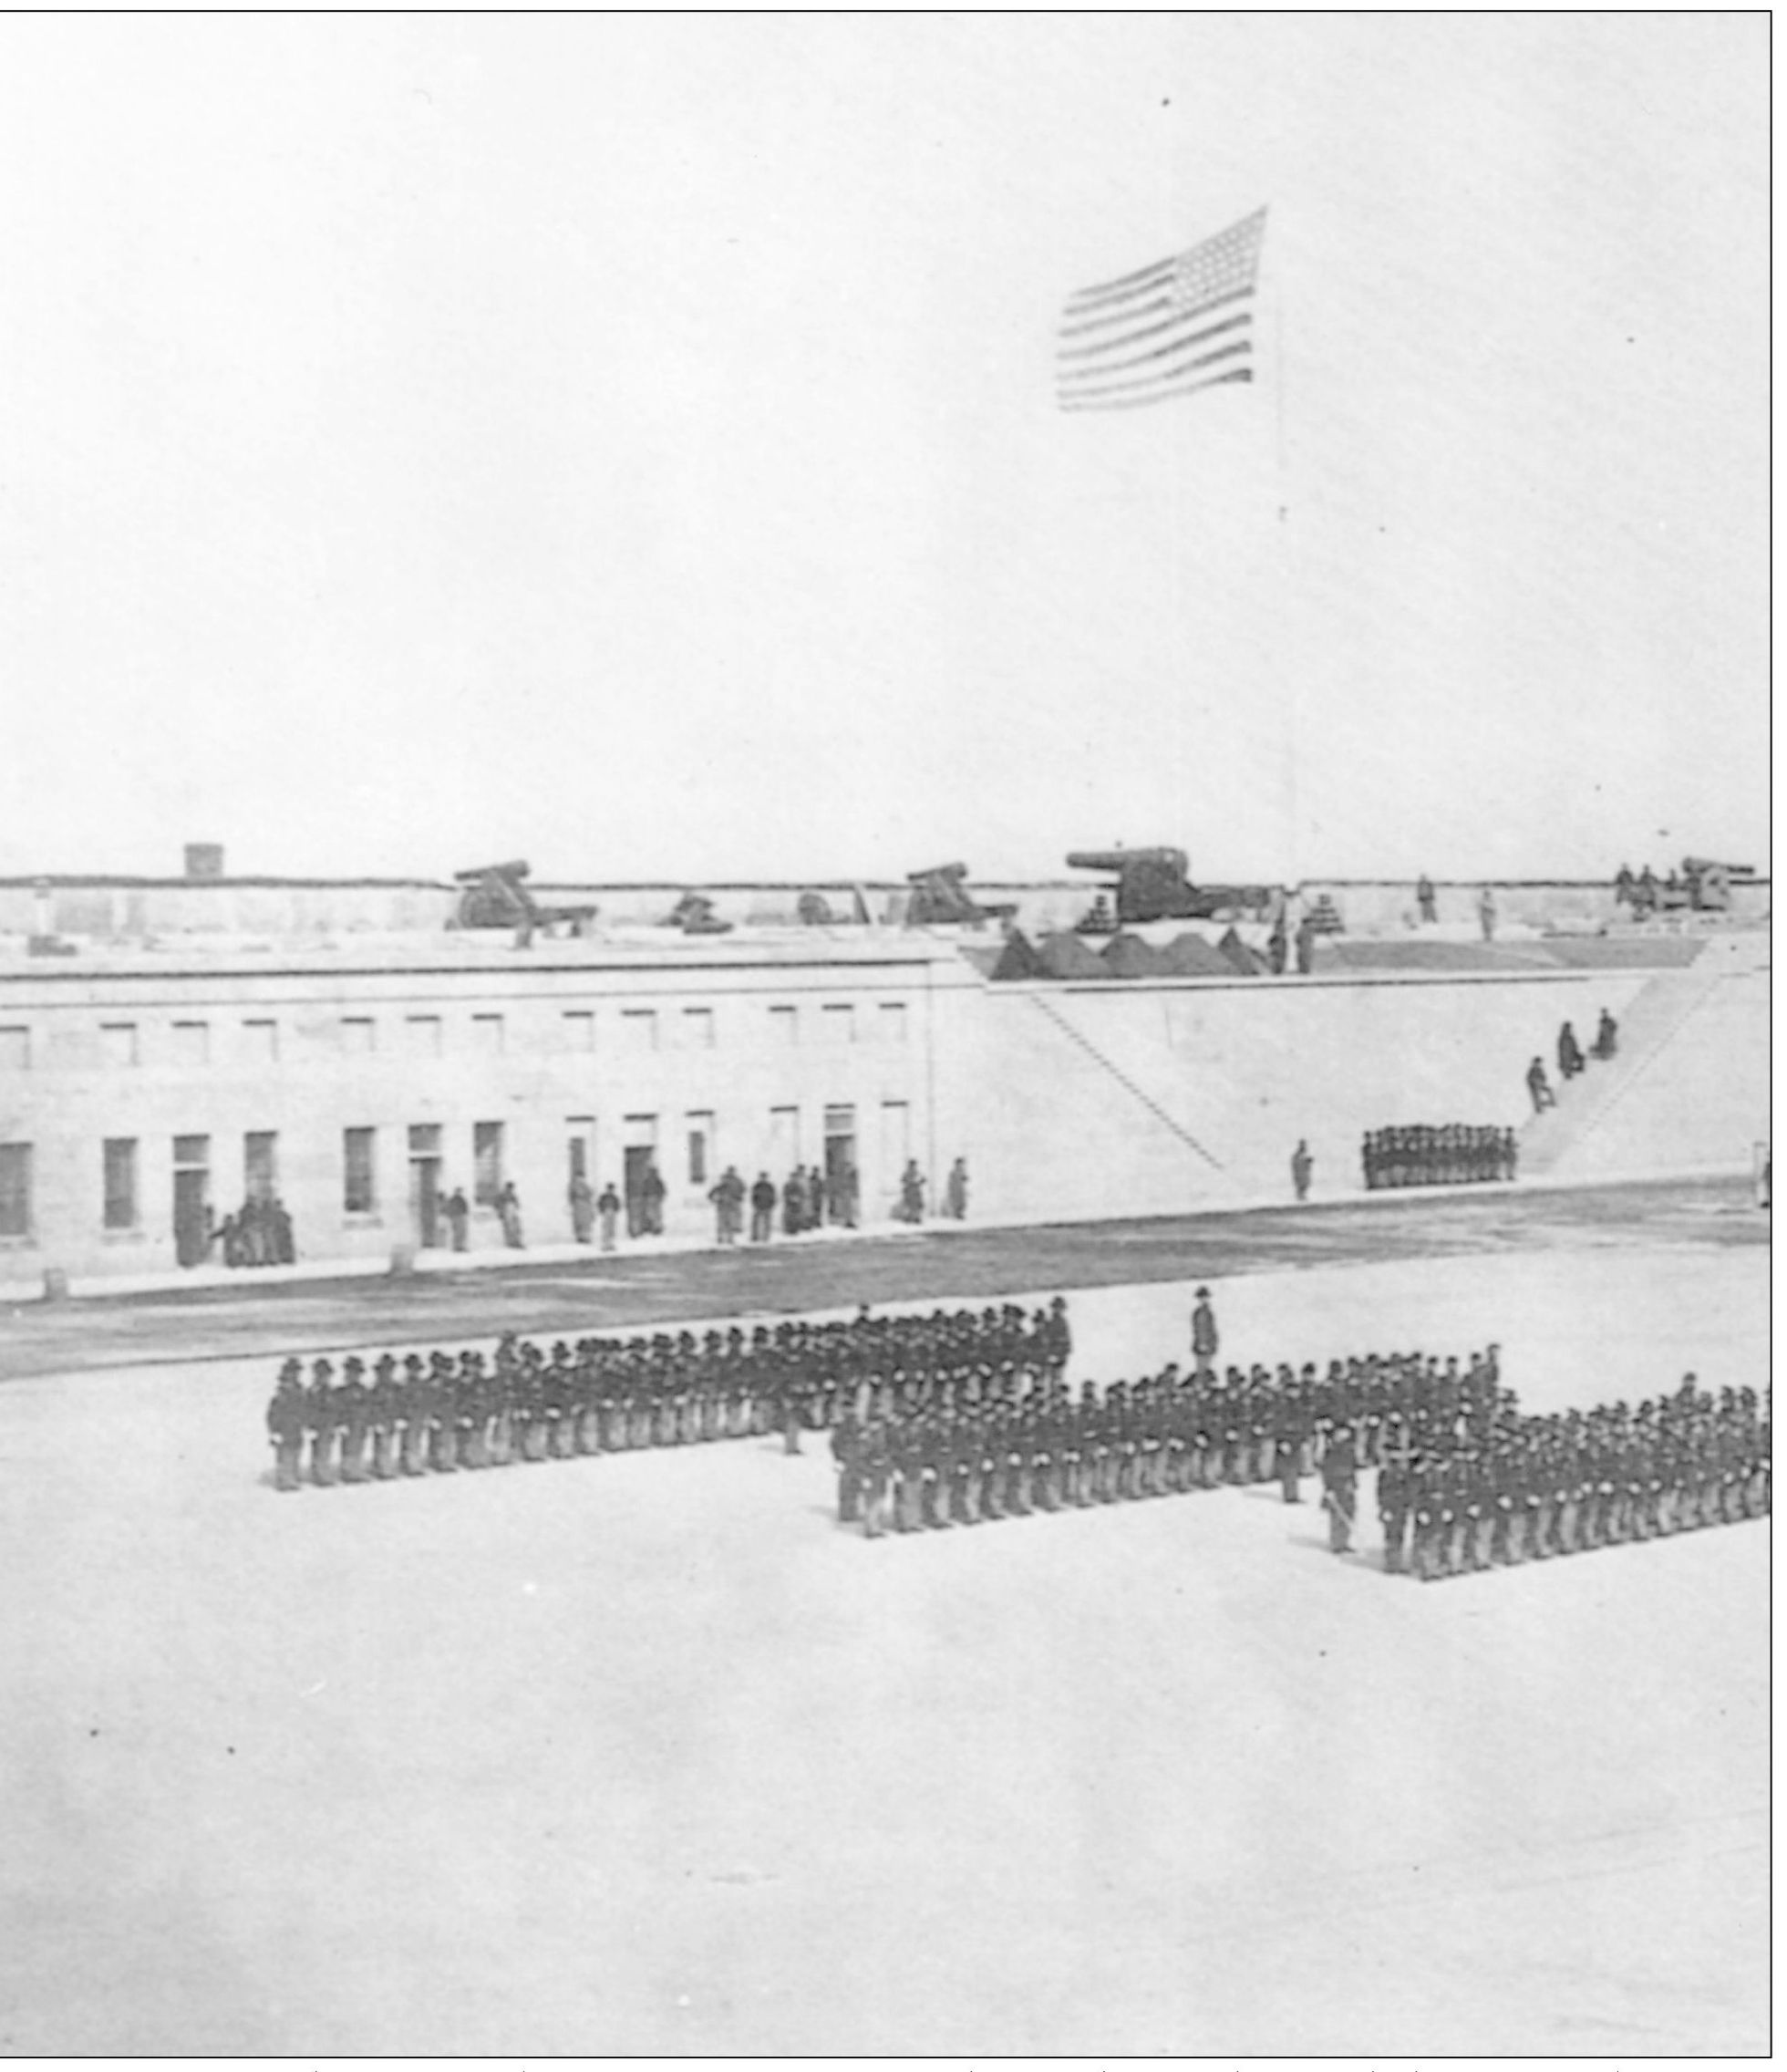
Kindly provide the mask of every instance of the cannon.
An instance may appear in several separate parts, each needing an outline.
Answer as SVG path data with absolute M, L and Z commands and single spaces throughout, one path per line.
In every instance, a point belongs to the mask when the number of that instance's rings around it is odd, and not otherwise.
M 576 933 L 599 912 L 595 906 L 542 906 L 534 900 L 524 882 L 531 873 L 528 862 L 517 859 L 498 864 L 459 870 L 452 875 L 461 888 L 458 908 L 449 926 L 467 929 L 508 927 L 519 930 L 525 940 L 537 929 L 566 924 Z
M 1683 858 L 1682 868 L 1689 905 L 1693 910 L 1723 912 L 1730 909 L 1733 883 L 1752 883 L 1757 874 L 1754 867 L 1690 856 Z
M 733 924 L 719 917 L 715 911 L 715 903 L 709 895 L 686 890 L 662 925 L 679 928 L 687 935 L 716 935 L 731 931 Z
M 908 901 L 906 920 L 910 926 L 977 925 L 987 920 L 1007 919 L 1017 914 L 1017 903 L 980 904 L 966 888 L 967 865 L 958 862 L 907 874 L 913 889 Z
M 1165 919 L 1207 919 L 1237 912 L 1256 916 L 1271 903 L 1270 888 L 1255 886 L 1194 886 L 1189 878 L 1187 853 L 1173 846 L 1072 852 L 1065 859 L 1070 868 L 1115 873 L 1115 884 L 1106 887 L 1119 927 Z

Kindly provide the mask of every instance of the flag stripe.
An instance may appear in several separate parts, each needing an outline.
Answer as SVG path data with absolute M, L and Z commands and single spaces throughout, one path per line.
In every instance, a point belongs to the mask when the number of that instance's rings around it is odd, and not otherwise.
M 1060 406 L 1064 412 L 1074 413 L 1104 409 L 1131 409 L 1227 384 L 1250 383 L 1254 378 L 1252 368 L 1241 368 L 1167 388 L 1154 388 L 1144 394 L 1127 395 L 1099 400 L 1062 400 Z
M 1135 322 L 1162 309 L 1172 313 L 1167 323 L 1179 323 L 1193 319 L 1210 310 L 1249 297 L 1253 291 L 1248 286 L 1214 296 L 1181 309 L 1175 306 L 1172 297 L 1163 295 L 1117 316 L 1098 318 L 1083 324 L 1062 326 L 1059 335 L 1062 339 L 1083 337 L 1094 331 L 1107 330 L 1114 324 Z M 1130 341 L 1126 337 L 1102 341 L 1119 347 Z M 1083 351 L 1092 348 L 1076 347 L 1072 351 Z M 1135 337 L 1147 335 L 1145 331 L 1132 334 Z
M 1122 299 L 1168 275 L 1177 263 L 1176 258 L 1168 258 L 1116 279 L 1077 291 L 1070 299 L 1071 304 L 1091 304 L 1111 299 Z
M 1110 351 L 1101 351 L 1090 365 L 1061 368 L 1061 379 L 1079 379 L 1146 364 L 1185 352 L 1225 333 L 1252 326 L 1252 312 L 1243 312 L 1128 357 L 1112 357 Z M 1062 354 L 1063 360 L 1082 356 Z
M 1217 348 L 1179 367 L 1157 368 L 1144 374 L 1131 374 L 1111 381 L 1090 381 L 1058 388 L 1058 398 L 1064 402 L 1105 395 L 1162 389 L 1176 382 L 1189 373 L 1236 357 L 1251 357 L 1251 342 L 1244 340 Z

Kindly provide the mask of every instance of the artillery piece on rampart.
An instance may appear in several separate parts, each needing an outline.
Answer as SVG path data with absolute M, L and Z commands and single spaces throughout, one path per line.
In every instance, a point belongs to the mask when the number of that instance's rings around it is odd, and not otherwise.
M 600 911 L 595 905 L 543 906 L 534 900 L 524 882 L 530 874 L 529 863 L 520 859 L 459 870 L 452 875 L 461 888 L 458 907 L 448 926 L 462 929 L 513 928 L 526 939 L 536 930 L 565 925 L 578 934 Z
M 957 862 L 907 874 L 913 889 L 907 900 L 906 918 L 908 926 L 978 925 L 986 921 L 1010 919 L 1017 911 L 1016 903 L 979 903 L 966 888 L 967 865 Z
M 1115 882 L 1101 888 L 1091 912 L 1100 917 L 1093 927 L 1106 926 L 1112 912 L 1118 927 L 1171 919 L 1265 918 L 1274 898 L 1272 888 L 1261 886 L 1217 885 L 1199 886 L 1189 880 L 1187 853 L 1173 846 L 1069 852 L 1065 860 L 1070 868 L 1115 874 Z

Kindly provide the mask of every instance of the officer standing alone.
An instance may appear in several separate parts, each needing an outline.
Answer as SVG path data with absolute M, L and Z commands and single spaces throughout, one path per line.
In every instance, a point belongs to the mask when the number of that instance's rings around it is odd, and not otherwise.
M 1209 1377 L 1219 1348 L 1219 1335 L 1207 1286 L 1199 1286 L 1195 1291 L 1195 1305 L 1191 1319 L 1192 1342 L 1195 1373 L 1201 1377 Z

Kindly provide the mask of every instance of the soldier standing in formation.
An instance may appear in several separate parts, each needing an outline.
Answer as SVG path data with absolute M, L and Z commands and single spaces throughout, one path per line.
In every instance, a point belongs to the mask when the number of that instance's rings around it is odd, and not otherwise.
M 275 1392 L 267 1410 L 267 1426 L 274 1452 L 274 1486 L 281 1491 L 295 1491 L 300 1486 L 303 1450 L 306 1426 L 306 1408 L 300 1361 L 288 1357 L 282 1365 Z
M 1330 1549 L 1336 1553 L 1348 1553 L 1357 1512 L 1358 1459 L 1354 1432 L 1344 1421 L 1330 1431 L 1318 1465 L 1323 1485 L 1323 1504 L 1328 1514 Z

